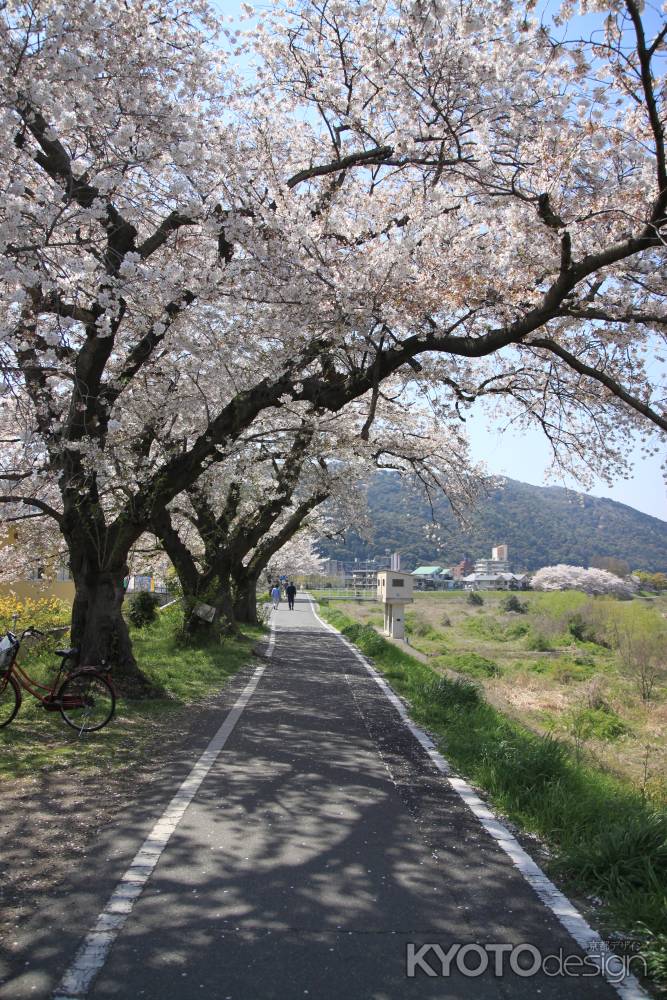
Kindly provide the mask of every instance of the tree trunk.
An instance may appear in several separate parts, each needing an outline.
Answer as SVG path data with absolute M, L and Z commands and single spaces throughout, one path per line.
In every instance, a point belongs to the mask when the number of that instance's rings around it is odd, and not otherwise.
M 75 588 L 75 597 L 72 612 L 71 635 L 72 645 L 80 649 L 79 664 L 100 666 L 107 663 L 112 671 L 112 676 L 123 693 L 132 696 L 141 696 L 153 692 L 154 688 L 140 669 L 133 654 L 128 628 L 122 614 L 124 591 L 123 581 L 128 572 L 126 566 L 103 570 L 72 566 Z
M 256 625 L 259 624 L 257 613 L 257 577 L 244 576 L 235 580 L 235 590 L 234 613 L 237 622 Z
M 184 629 L 188 634 L 215 635 L 233 634 L 237 632 L 233 601 L 229 591 L 224 589 L 212 592 L 208 587 L 203 597 L 199 594 L 184 593 Z M 216 616 L 213 622 L 208 622 L 194 614 L 194 608 L 201 603 L 208 605 L 216 609 Z
M 172 522 L 170 513 L 166 508 L 153 512 L 151 526 L 160 540 L 177 573 L 183 596 L 184 632 L 190 635 L 209 635 L 234 633 L 236 630 L 233 603 L 231 595 L 229 566 L 220 545 L 216 545 L 205 532 L 199 531 L 205 542 L 205 570 L 201 571 L 192 554 L 180 537 Z M 217 613 L 215 621 L 211 623 L 193 614 L 194 607 L 202 603 L 214 607 Z

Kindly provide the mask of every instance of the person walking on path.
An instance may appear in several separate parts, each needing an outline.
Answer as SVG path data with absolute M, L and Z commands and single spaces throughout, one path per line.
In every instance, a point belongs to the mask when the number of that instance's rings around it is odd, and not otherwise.
M 291 580 L 286 588 L 286 594 L 288 602 L 288 606 L 289 610 L 294 610 L 294 604 L 297 588 Z
M 277 611 L 281 597 L 281 591 L 279 586 L 276 582 L 271 591 L 271 596 L 273 603 L 273 608 Z

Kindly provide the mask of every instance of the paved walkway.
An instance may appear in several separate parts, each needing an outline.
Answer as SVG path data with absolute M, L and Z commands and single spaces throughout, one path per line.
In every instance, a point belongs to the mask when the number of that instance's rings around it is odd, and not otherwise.
M 321 628 L 305 599 L 290 613 L 284 603 L 273 617 L 277 637 L 273 656 L 228 742 L 185 813 L 89 992 L 94 999 L 205 1000 L 404 1000 L 408 998 L 527 998 L 581 1000 L 618 998 L 617 992 L 600 978 L 524 977 L 511 972 L 496 978 L 492 966 L 480 977 L 464 977 L 453 962 L 449 978 L 431 977 L 418 968 L 415 978 L 406 978 L 406 946 L 438 943 L 446 954 L 453 943 L 517 945 L 529 941 L 545 954 L 580 954 L 569 936 L 438 772 L 368 673 L 337 636 Z M 431 951 L 426 961 L 436 972 L 441 967 Z M 471 952 L 468 965 L 474 969 L 479 959 Z

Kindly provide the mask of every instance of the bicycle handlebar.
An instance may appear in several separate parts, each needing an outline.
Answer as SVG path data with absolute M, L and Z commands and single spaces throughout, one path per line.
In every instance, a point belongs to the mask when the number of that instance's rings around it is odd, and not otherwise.
M 33 635 L 42 637 L 46 637 L 45 633 L 34 626 L 28 626 L 21 634 L 20 640 L 22 641 L 26 636 Z

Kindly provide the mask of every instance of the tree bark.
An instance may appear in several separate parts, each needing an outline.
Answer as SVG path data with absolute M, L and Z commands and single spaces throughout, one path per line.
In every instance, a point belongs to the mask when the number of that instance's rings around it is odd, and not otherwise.
M 237 632 L 234 605 L 229 587 L 216 578 L 212 579 L 201 577 L 201 585 L 196 592 L 183 591 L 184 603 L 184 623 L 185 631 L 190 634 L 233 634 Z M 192 614 L 194 607 L 200 603 L 204 603 L 216 609 L 216 618 L 210 623 Z
M 170 511 L 164 509 L 154 512 L 151 526 L 160 540 L 177 573 L 183 594 L 184 630 L 189 634 L 213 632 L 216 627 L 220 630 L 222 617 L 224 624 L 223 630 L 235 632 L 235 624 L 228 565 L 215 547 L 209 543 L 205 545 L 204 564 L 206 568 L 202 570 L 172 524 Z M 208 623 L 192 614 L 194 607 L 200 603 L 205 603 L 217 608 L 216 622 Z
M 257 590 L 258 576 L 247 574 L 236 576 L 235 581 L 234 614 L 236 622 L 257 625 L 259 621 L 257 613 Z
M 112 676 L 123 694 L 137 697 L 151 693 L 154 688 L 139 667 L 133 653 L 128 628 L 122 613 L 124 594 L 124 579 L 127 574 L 127 565 L 101 569 L 84 564 L 72 567 L 75 589 L 75 596 L 72 612 L 71 635 L 72 645 L 79 650 L 79 661 L 82 666 L 102 666 L 107 664 L 112 671 Z

